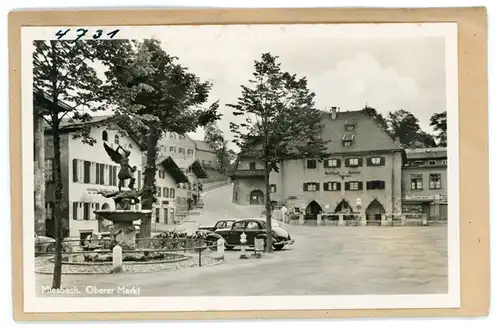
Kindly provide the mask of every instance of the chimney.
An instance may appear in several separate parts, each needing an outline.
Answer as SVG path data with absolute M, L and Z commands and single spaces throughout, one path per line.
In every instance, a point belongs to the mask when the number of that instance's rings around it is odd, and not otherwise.
M 337 111 L 339 108 L 335 106 L 336 107 L 331 107 L 331 117 L 334 121 L 336 119 L 337 115 Z

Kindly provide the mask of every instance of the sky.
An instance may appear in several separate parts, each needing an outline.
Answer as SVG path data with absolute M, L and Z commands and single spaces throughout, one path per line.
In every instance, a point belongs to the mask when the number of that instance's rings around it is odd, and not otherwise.
M 335 106 L 340 107 L 342 111 L 360 109 L 367 105 L 376 109 L 385 116 L 388 112 L 403 109 L 410 111 L 418 118 L 422 129 L 430 133 L 429 121 L 432 114 L 446 110 L 445 38 L 441 36 L 408 36 L 403 33 L 373 37 L 369 28 L 356 34 L 342 33 L 332 25 L 243 25 L 215 26 L 174 26 L 158 28 L 149 36 L 160 40 L 167 53 L 179 57 L 179 63 L 186 66 L 203 80 L 209 80 L 213 83 L 209 103 L 219 100 L 222 117 L 218 124 L 229 140 L 233 140 L 228 124 L 234 119 L 231 108 L 225 105 L 236 102 L 241 93 L 241 85 L 246 84 L 252 76 L 254 60 L 258 60 L 263 52 L 268 52 L 279 57 L 283 70 L 307 77 L 310 90 L 316 93 L 316 107 L 323 110 Z M 200 129 L 189 136 L 195 139 L 203 139 L 204 131 Z

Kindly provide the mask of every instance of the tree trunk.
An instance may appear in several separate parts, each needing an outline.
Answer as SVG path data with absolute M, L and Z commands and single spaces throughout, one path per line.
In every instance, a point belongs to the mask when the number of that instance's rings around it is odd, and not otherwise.
M 154 195 L 156 192 L 156 183 L 155 185 L 156 171 L 157 145 L 158 139 L 156 131 L 152 129 L 148 135 L 147 140 L 146 166 L 144 169 L 144 181 L 143 186 L 144 194 L 142 198 L 142 209 L 147 210 L 153 210 Z M 151 238 L 151 225 L 152 213 L 150 216 L 142 220 L 140 227 L 139 238 Z M 138 246 L 142 248 L 148 245 L 150 241 L 139 241 Z
M 265 204 L 266 222 L 266 252 L 270 253 L 273 251 L 272 242 L 272 227 L 271 220 L 272 216 L 271 209 L 270 194 L 269 175 L 270 171 L 269 169 L 269 165 L 266 160 L 265 165 L 265 193 L 264 200 Z
M 45 190 L 44 167 L 45 161 L 44 129 L 43 118 L 35 114 L 33 115 L 34 123 L 34 185 L 35 207 L 35 222 L 34 222 L 36 234 L 44 236 L 46 234 L 45 227 Z
M 53 138 L 54 160 L 53 169 L 54 167 L 55 193 L 55 199 L 53 212 L 54 214 L 55 225 L 54 229 L 55 245 L 55 251 L 54 272 L 53 276 L 52 289 L 58 289 L 61 287 L 62 261 L 62 219 L 61 207 L 63 191 L 62 179 L 61 178 L 61 155 L 60 142 L 59 127 L 57 123 L 53 125 Z

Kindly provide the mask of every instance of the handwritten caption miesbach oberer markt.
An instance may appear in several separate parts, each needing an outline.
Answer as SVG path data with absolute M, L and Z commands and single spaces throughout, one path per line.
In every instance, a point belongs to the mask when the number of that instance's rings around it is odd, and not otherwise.
M 80 294 L 97 295 L 107 295 L 130 296 L 136 296 L 140 295 L 140 287 L 135 286 L 131 287 L 119 286 L 115 288 L 99 288 L 93 285 L 89 285 L 84 288 L 80 288 L 75 286 L 68 288 L 63 288 L 56 290 L 51 288 L 51 286 L 42 286 L 41 290 L 43 294 L 66 295 L 76 295 Z

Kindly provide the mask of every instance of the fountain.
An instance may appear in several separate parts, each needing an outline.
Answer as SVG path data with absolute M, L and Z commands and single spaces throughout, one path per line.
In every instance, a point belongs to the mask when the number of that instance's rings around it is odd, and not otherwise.
M 136 248 L 136 233 L 134 221 L 141 220 L 151 220 L 151 210 L 135 210 L 131 209 L 131 205 L 140 203 L 140 198 L 144 195 L 144 190 L 138 190 L 134 189 L 135 180 L 134 173 L 137 168 L 129 166 L 129 158 L 130 152 L 120 146 L 115 150 L 104 143 L 104 147 L 109 156 L 115 163 L 120 164 L 120 170 L 118 174 L 119 185 L 118 186 L 119 190 L 108 193 L 98 192 L 106 198 L 113 198 L 115 205 L 115 210 L 98 210 L 94 211 L 100 218 L 111 221 L 113 224 L 110 230 L 112 242 L 112 246 L 119 245 L 123 250 Z M 129 190 L 121 190 L 126 179 L 130 180 L 128 186 Z

